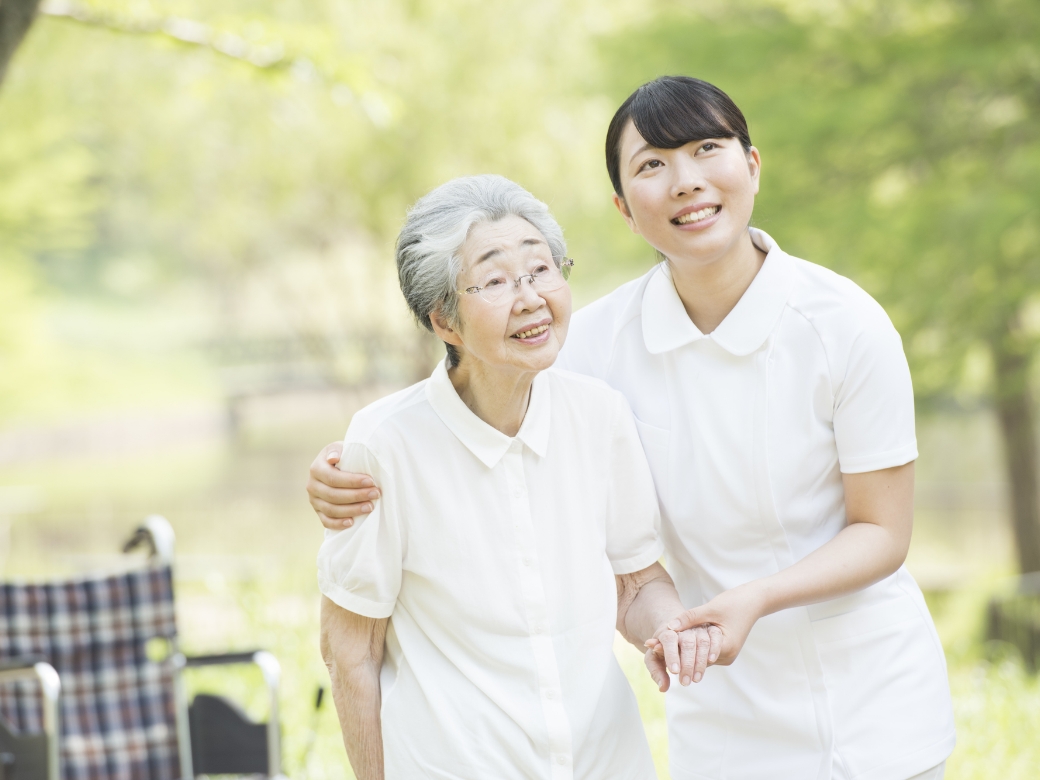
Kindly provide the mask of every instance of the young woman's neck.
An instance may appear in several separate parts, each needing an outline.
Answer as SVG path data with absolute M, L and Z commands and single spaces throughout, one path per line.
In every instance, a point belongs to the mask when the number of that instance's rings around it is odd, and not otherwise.
M 740 238 L 727 252 L 711 262 L 700 264 L 670 260 L 669 265 L 674 285 L 689 317 L 702 333 L 709 334 L 717 328 L 735 306 L 750 285 L 761 268 L 766 255 L 753 244 L 749 232 L 745 231 Z
M 528 408 L 532 383 L 537 372 L 505 372 L 488 367 L 486 363 L 464 358 L 457 367 L 449 369 L 449 376 L 456 391 L 467 407 L 483 421 L 510 437 L 516 436 L 522 424 Z

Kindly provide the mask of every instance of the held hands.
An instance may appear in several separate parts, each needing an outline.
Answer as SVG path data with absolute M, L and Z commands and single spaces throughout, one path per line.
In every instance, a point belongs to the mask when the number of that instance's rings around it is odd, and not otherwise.
M 340 530 L 352 527 L 355 517 L 373 512 L 373 501 L 379 498 L 380 493 L 370 476 L 341 471 L 336 468 L 342 451 L 342 442 L 336 442 L 326 446 L 316 457 L 310 467 L 306 488 L 311 505 L 317 514 L 323 526 L 331 530 Z
M 668 689 L 668 678 L 664 670 L 679 670 L 682 684 L 689 684 L 686 680 L 699 681 L 707 665 L 730 665 L 736 659 L 756 621 L 766 613 L 762 599 L 755 589 L 746 585 L 724 592 L 700 607 L 684 611 L 660 627 L 646 644 L 648 648 L 645 658 L 647 668 L 662 692 Z
M 677 631 L 670 629 L 666 623 L 660 627 L 653 637 L 646 642 L 647 649 L 644 658 L 645 665 L 661 692 L 667 691 L 670 686 L 669 673 L 679 676 L 682 685 L 686 686 L 693 682 L 700 682 L 707 667 L 716 662 L 722 643 L 722 634 L 718 627 L 713 625 L 693 627 L 687 630 Z

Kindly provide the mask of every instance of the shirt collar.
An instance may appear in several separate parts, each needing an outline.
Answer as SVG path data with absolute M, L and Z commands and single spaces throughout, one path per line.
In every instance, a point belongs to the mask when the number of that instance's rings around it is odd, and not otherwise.
M 549 381 L 542 371 L 534 378 L 528 408 L 520 429 L 515 439 L 507 436 L 477 417 L 460 398 L 449 377 L 446 360 L 438 363 L 425 388 L 426 396 L 437 415 L 460 441 L 468 449 L 489 468 L 494 468 L 516 439 L 522 442 L 540 457 L 544 457 L 547 452 L 551 413 Z
M 645 345 L 651 354 L 658 354 L 673 350 L 703 338 L 708 338 L 733 355 L 744 356 L 752 353 L 764 344 L 783 311 L 794 284 L 793 264 L 791 258 L 779 248 L 774 240 L 761 230 L 749 228 L 754 245 L 767 252 L 763 266 L 734 308 L 711 334 L 703 334 L 690 319 L 676 290 L 666 263 L 661 264 L 648 282 L 642 300 L 642 326 Z

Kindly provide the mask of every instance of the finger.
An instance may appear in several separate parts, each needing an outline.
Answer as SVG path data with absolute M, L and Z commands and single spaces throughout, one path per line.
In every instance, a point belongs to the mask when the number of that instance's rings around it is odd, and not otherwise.
M 665 668 L 663 660 L 656 656 L 652 650 L 647 650 L 644 656 L 644 662 L 653 680 L 658 686 L 660 692 L 664 692 L 668 690 L 670 683 L 669 677 Z
M 335 442 L 326 446 L 323 451 L 324 459 L 330 464 L 337 464 L 341 458 L 342 448 L 342 442 Z
M 644 643 L 644 646 L 648 648 L 649 651 L 654 653 L 655 655 L 663 660 L 664 656 L 664 647 L 658 639 L 652 637 Z
M 699 615 L 697 609 L 690 609 L 681 613 L 675 618 L 668 622 L 666 628 L 677 632 L 690 629 L 705 622 Z
M 707 660 L 708 638 L 706 630 L 698 628 L 680 634 L 680 646 L 681 664 L 680 681 L 683 686 L 687 686 L 694 682 L 700 682 Z
M 324 527 L 330 530 L 343 530 L 352 527 L 354 520 L 353 518 L 340 519 L 336 518 L 331 518 L 321 512 L 317 512 L 318 517 Z
M 674 632 L 664 631 L 659 638 L 662 646 L 665 665 L 668 670 L 673 674 L 679 674 L 680 668 L 679 635 Z
M 709 664 L 715 663 L 718 659 L 721 653 L 723 641 L 723 634 L 720 628 L 715 625 L 709 625 L 707 630 L 710 644 L 709 649 L 708 660 Z
M 317 512 L 324 515 L 333 520 L 343 520 L 357 517 L 373 512 L 374 504 L 370 501 L 348 504 L 330 503 L 321 499 L 312 497 L 310 502 L 313 509 Z
M 313 504 L 315 499 L 331 504 L 344 506 L 378 499 L 381 495 L 377 488 L 362 488 L 358 489 L 344 488 L 335 488 L 323 483 L 312 480 L 308 482 L 308 492 Z
M 340 470 L 320 455 L 310 465 L 309 475 L 312 480 L 334 488 L 347 488 L 351 489 L 376 488 L 375 483 L 369 475 Z
M 708 661 L 710 646 L 710 640 L 708 632 L 705 628 L 698 628 L 694 630 L 696 649 L 693 682 L 696 683 L 700 682 L 708 665 Z

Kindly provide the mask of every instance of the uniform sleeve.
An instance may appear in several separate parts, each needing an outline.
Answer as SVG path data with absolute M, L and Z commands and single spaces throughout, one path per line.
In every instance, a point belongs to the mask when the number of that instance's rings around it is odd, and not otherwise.
M 608 493 L 606 547 L 608 556 L 615 574 L 627 574 L 645 569 L 659 559 L 663 553 L 663 544 L 659 536 L 660 518 L 657 498 L 649 466 L 637 433 L 633 416 L 626 400 L 620 393 L 614 392 L 614 411 L 611 422 L 611 437 L 609 442 L 610 466 L 606 484 Z
M 370 475 L 382 491 L 382 497 L 374 503 L 374 511 L 358 518 L 351 528 L 339 531 L 325 530 L 325 538 L 318 555 L 318 578 L 320 591 L 343 609 L 370 618 L 385 618 L 390 616 L 394 608 L 401 583 L 403 548 L 399 523 L 395 515 L 395 501 L 392 478 L 366 446 L 355 442 L 346 442 L 339 466 L 341 470 Z
M 873 323 L 858 334 L 851 348 L 844 377 L 835 401 L 833 424 L 841 473 L 862 473 L 906 464 L 918 458 L 916 438 L 912 381 L 899 334 L 885 316 L 883 322 Z

